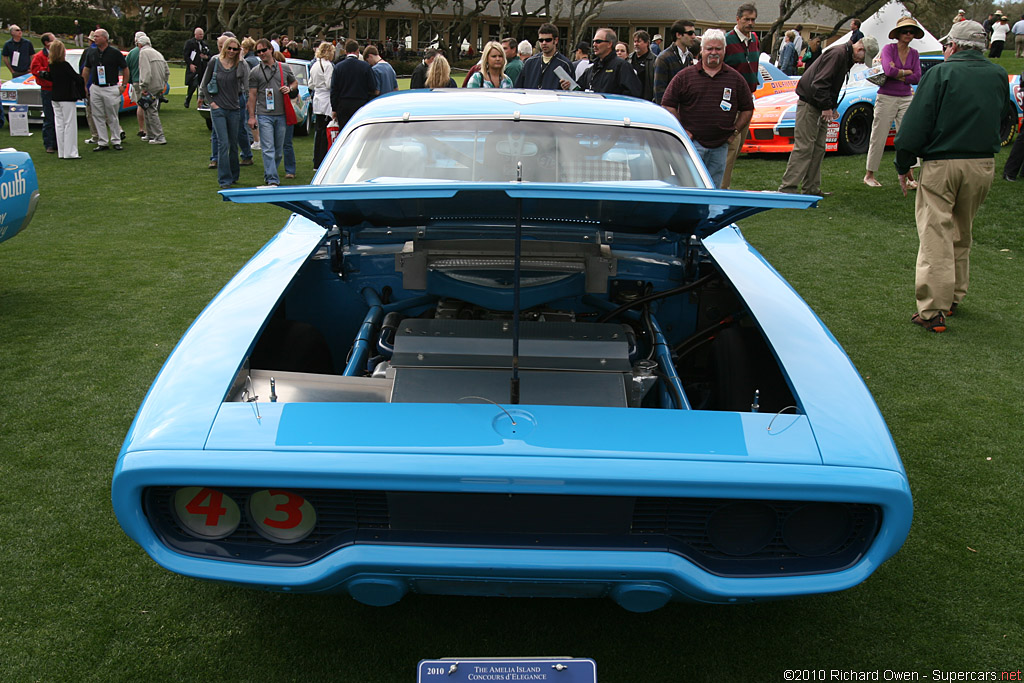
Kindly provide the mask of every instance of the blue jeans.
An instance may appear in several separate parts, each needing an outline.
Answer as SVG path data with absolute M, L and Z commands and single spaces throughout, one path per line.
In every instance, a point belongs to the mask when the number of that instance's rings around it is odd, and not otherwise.
M 253 156 L 251 146 L 252 141 L 251 132 L 247 123 L 248 119 L 247 108 L 247 94 L 243 92 L 239 96 L 240 123 L 238 137 L 238 146 L 241 158 L 245 160 L 252 159 Z
M 285 140 L 284 145 L 284 167 L 286 174 L 290 174 L 294 175 L 296 172 L 296 160 L 294 152 L 293 142 L 294 126 L 286 126 Z
M 698 154 L 704 163 L 714 183 L 715 187 L 719 187 L 722 182 L 728 156 L 728 143 L 724 143 L 718 147 L 712 148 L 707 148 L 702 145 L 695 139 L 691 140 Z
M 261 142 L 261 150 L 263 162 L 265 184 L 280 184 L 277 168 L 284 155 L 284 148 L 286 137 L 286 124 L 284 115 L 268 115 L 262 114 L 257 116 Z
M 218 161 L 218 183 L 222 186 L 233 184 L 238 181 L 240 172 L 237 145 L 241 111 L 237 110 L 227 110 L 220 108 L 211 108 L 210 114 L 217 143 Z
M 45 149 L 57 149 L 57 141 L 54 114 L 52 103 L 52 91 L 40 90 L 44 117 L 42 132 L 42 138 Z

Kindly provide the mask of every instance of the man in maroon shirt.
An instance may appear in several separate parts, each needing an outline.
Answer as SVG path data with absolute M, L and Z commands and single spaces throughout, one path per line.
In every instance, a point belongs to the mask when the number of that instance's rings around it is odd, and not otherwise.
M 730 141 L 749 124 L 754 108 L 753 98 L 745 80 L 739 72 L 723 63 L 726 37 L 720 29 L 710 29 L 703 34 L 700 62 L 677 73 L 668 86 L 662 99 L 661 105 L 676 117 L 690 136 L 716 187 L 721 185 L 728 155 Z

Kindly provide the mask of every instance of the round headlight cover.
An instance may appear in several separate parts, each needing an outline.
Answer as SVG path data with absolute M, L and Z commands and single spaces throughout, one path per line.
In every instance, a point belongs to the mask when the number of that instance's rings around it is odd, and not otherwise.
M 726 504 L 714 511 L 707 521 L 707 532 L 709 540 L 718 551 L 727 555 L 740 557 L 751 555 L 765 548 L 775 537 L 778 522 L 776 512 L 767 504 L 755 501 L 745 501 Z
M 206 487 L 182 487 L 175 492 L 173 506 L 176 517 L 186 531 L 195 537 L 212 540 L 222 539 L 232 534 L 239 526 L 241 515 L 238 505 L 231 497 L 217 490 Z
M 853 516 L 848 506 L 838 503 L 809 503 L 795 510 L 784 523 L 783 532 L 783 540 L 793 551 L 801 555 L 812 557 L 821 557 L 832 554 L 844 546 L 853 531 L 854 523 Z
M 261 535 L 270 540 L 281 543 L 293 543 L 303 540 L 312 532 L 316 524 L 316 512 L 311 503 L 301 496 L 292 492 L 274 489 L 264 489 L 253 493 L 249 500 L 249 512 L 254 526 Z

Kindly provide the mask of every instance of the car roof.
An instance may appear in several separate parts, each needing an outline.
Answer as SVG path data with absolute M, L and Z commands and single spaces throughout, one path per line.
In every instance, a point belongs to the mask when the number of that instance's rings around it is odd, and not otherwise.
M 416 112 L 416 119 L 439 117 L 499 117 L 520 115 L 535 118 L 563 118 L 569 120 L 595 120 L 628 125 L 651 125 L 669 128 L 681 132 L 678 120 L 660 106 L 630 97 L 592 93 L 574 93 L 539 90 L 491 89 L 422 89 L 398 91 L 372 100 L 358 111 L 349 124 L 354 125 L 369 119 L 382 119 L 403 118 L 407 112 Z

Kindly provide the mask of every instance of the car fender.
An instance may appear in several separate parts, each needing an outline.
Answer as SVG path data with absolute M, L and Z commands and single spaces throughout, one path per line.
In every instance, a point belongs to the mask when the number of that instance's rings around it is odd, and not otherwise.
M 856 467 L 871 467 L 903 473 L 903 466 L 884 420 L 865 384 L 843 348 L 812 310 L 782 277 L 740 234 L 737 227 L 721 230 L 705 240 L 704 244 L 749 308 L 784 370 L 799 404 L 798 410 L 807 415 L 819 446 L 823 464 Z

